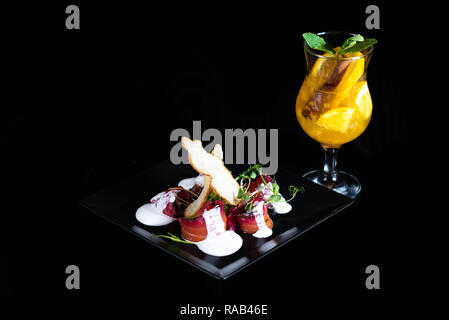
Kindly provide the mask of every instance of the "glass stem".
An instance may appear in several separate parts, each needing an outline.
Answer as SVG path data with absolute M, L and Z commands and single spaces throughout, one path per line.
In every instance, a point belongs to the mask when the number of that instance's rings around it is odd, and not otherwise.
M 328 148 L 324 148 L 325 153 L 324 166 L 323 170 L 324 174 L 325 183 L 327 183 L 331 185 L 336 184 L 338 177 L 338 172 L 336 168 L 337 166 L 337 154 L 339 149 L 337 148 Z

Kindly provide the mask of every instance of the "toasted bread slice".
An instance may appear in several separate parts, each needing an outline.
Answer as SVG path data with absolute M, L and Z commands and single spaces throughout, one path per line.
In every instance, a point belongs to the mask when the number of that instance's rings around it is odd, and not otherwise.
M 220 144 L 216 144 L 211 152 L 211 154 L 212 154 L 217 157 L 221 160 L 223 160 L 223 152 L 222 148 Z
M 195 140 L 193 141 L 186 137 L 182 137 L 181 144 L 188 151 L 190 163 L 195 170 L 200 173 L 211 177 L 211 185 L 213 190 L 230 204 L 235 205 L 239 202 L 237 197 L 238 195 L 239 185 L 227 168 L 225 166 L 222 160 L 218 157 L 205 151 L 200 140 Z M 219 150 L 222 147 L 217 148 L 217 154 L 219 154 Z M 215 155 L 215 147 L 213 152 Z
M 196 217 L 198 212 L 199 212 L 206 201 L 211 191 L 211 180 L 210 176 L 206 175 L 204 177 L 204 184 L 203 189 L 197 199 L 193 202 L 185 209 L 184 216 L 188 218 Z M 223 152 L 220 144 L 216 144 L 211 152 L 215 156 L 222 160 L 223 158 Z
M 184 215 L 187 218 L 191 218 L 196 216 L 198 212 L 199 212 L 206 201 L 211 191 L 211 180 L 210 176 L 205 175 L 204 178 L 204 186 L 201 193 L 200 194 L 196 200 L 190 204 L 189 204 L 185 210 Z

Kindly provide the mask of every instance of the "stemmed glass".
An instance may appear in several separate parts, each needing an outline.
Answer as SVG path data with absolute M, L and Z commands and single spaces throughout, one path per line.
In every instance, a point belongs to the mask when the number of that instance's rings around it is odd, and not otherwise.
M 370 122 L 372 111 L 372 102 L 367 83 L 367 68 L 373 50 L 372 46 L 361 52 L 346 54 L 342 57 L 338 57 L 312 49 L 304 41 L 304 48 L 307 70 L 306 76 L 303 82 L 296 101 L 296 113 L 299 124 L 308 135 L 322 145 L 325 156 L 323 169 L 310 171 L 303 175 L 305 178 L 351 198 L 356 198 L 361 190 L 361 185 L 357 178 L 346 172 L 337 170 L 337 153 L 342 145 L 355 139 L 364 131 Z M 324 32 L 318 34 L 335 48 L 340 45 L 348 38 L 354 34 L 343 32 Z

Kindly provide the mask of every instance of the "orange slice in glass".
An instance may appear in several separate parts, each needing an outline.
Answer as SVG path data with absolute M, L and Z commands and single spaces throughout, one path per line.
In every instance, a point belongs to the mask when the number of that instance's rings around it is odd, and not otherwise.
M 348 129 L 355 109 L 351 108 L 344 107 L 342 108 L 338 108 L 332 109 L 322 114 L 316 122 L 316 124 L 329 130 L 336 131 L 341 133 L 345 133 Z

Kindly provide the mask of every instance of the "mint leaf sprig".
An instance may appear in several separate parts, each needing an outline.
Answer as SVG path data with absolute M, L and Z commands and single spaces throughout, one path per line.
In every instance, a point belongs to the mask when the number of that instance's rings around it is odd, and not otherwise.
M 361 41 L 351 41 L 346 47 L 342 47 L 339 52 L 339 56 L 342 56 L 347 53 L 352 52 L 359 52 L 368 48 L 373 45 L 377 43 L 377 40 L 373 38 L 369 38 L 371 39 L 365 39 Z
M 354 52 L 359 52 L 377 43 L 377 40 L 373 38 L 366 39 L 361 34 L 357 34 L 346 39 L 340 47 L 340 51 L 336 52 L 335 51 L 330 44 L 326 43 L 325 39 L 313 33 L 307 32 L 302 35 L 305 40 L 310 48 L 326 52 L 338 57 L 341 57 L 347 53 Z
M 330 44 L 326 43 L 325 39 L 313 33 L 307 32 L 308 33 L 303 33 L 303 37 L 309 46 L 313 49 L 314 49 L 330 53 L 330 54 L 335 55 L 336 53 L 333 48 Z

